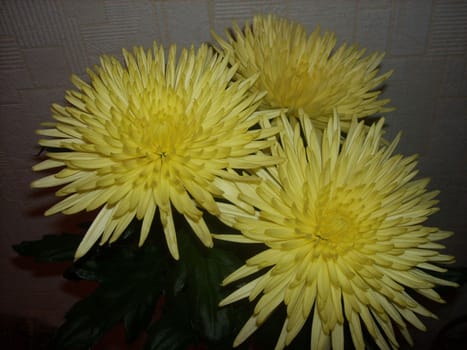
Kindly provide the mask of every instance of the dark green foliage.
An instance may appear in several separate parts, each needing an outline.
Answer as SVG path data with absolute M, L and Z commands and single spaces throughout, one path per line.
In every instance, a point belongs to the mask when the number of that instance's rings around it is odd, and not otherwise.
M 144 332 L 148 333 L 145 349 L 185 349 L 191 345 L 202 344 L 210 349 L 221 349 L 230 348 L 235 335 L 248 314 L 242 315 L 238 308 L 230 307 L 219 308 L 218 304 L 227 292 L 221 286 L 222 279 L 243 263 L 220 242 L 219 247 L 205 248 L 189 228 L 181 224 L 177 231 L 181 260 L 175 261 L 168 252 L 162 232 L 152 232 L 147 242 L 141 247 L 136 246 L 140 223 L 134 221 L 116 243 L 93 248 L 85 257 L 73 263 L 74 253 L 83 236 L 67 234 L 43 236 L 42 240 L 23 242 L 13 247 L 20 255 L 32 257 L 41 262 L 57 262 L 70 261 L 70 266 L 63 276 L 70 280 L 85 280 L 97 282 L 97 287 L 91 294 L 77 302 L 65 315 L 65 321 L 57 331 L 52 345 L 52 349 L 90 349 L 107 332 L 123 321 L 128 343 L 134 340 Z
M 99 285 L 94 292 L 74 305 L 65 316 L 65 322 L 57 332 L 54 345 L 58 349 L 86 349 L 99 340 L 101 336 L 120 322 L 124 322 L 128 340 L 130 341 L 136 338 L 142 330 L 146 328 L 151 320 L 156 304 L 163 290 L 164 284 L 164 278 L 167 267 L 164 261 L 165 255 L 161 253 L 161 248 L 154 245 L 148 245 L 141 248 L 136 247 L 132 244 L 115 246 L 101 249 L 85 259 L 74 264 L 66 274 L 70 278 L 74 276 L 78 278 L 99 282 Z
M 120 323 L 124 325 L 128 343 L 134 340 L 142 334 L 146 334 L 145 350 L 183 350 L 191 348 L 222 350 L 231 348 L 234 337 L 250 316 L 256 303 L 244 300 L 222 308 L 218 307 L 219 301 L 242 284 L 221 287 L 222 280 L 263 247 L 255 245 L 241 246 L 216 240 L 214 248 L 205 248 L 183 220 L 177 220 L 177 236 L 181 260 L 175 261 L 168 252 L 160 223 L 156 221 L 147 241 L 141 248 L 137 246 L 140 223 L 135 220 L 116 243 L 92 248 L 88 254 L 77 262 L 73 262 L 73 255 L 83 236 L 67 234 L 44 236 L 41 240 L 23 242 L 13 247 L 21 255 L 31 257 L 40 262 L 70 262 L 70 267 L 64 274 L 65 278 L 72 280 L 87 280 L 97 282 L 97 287 L 91 294 L 79 301 L 67 312 L 64 323 L 57 331 L 51 348 L 72 350 L 91 349 L 103 335 Z M 286 315 L 285 306 L 281 305 L 250 339 L 237 349 L 269 349 L 274 347 Z M 311 323 L 311 317 L 288 349 L 300 349 L 309 347 Z M 448 272 L 442 273 L 438 277 L 462 284 L 467 281 L 467 268 L 449 268 Z M 222 225 L 213 217 L 207 216 L 211 229 L 217 233 L 227 233 L 230 229 Z M 377 348 L 372 338 L 364 329 L 364 338 L 368 349 Z M 354 348 L 347 328 L 345 326 L 346 348 Z M 441 292 L 452 293 L 453 288 L 439 288 Z
M 40 262 L 56 262 L 73 260 L 74 253 L 82 238 L 80 235 L 68 234 L 64 234 L 60 235 L 46 235 L 41 240 L 33 241 L 25 241 L 13 246 L 13 247 L 20 255 L 33 257 Z
M 197 342 L 199 338 L 192 327 L 191 319 L 187 311 L 189 307 L 189 302 L 187 298 L 180 297 L 176 298 L 172 296 L 164 296 L 161 300 L 163 317 L 155 321 L 148 330 L 148 338 L 143 350 L 169 350 L 186 349 L 188 346 Z
M 237 267 L 242 263 L 233 254 L 218 248 L 207 249 L 200 244 L 195 237 L 191 234 L 181 235 L 180 249 L 181 257 L 180 261 L 177 265 L 177 279 L 174 286 L 174 297 L 188 300 L 189 304 L 187 309 L 192 315 L 193 326 L 210 341 L 219 341 L 226 334 L 230 332 L 231 326 L 227 308 L 219 308 L 218 305 L 222 298 L 222 292 L 221 283 L 224 278 Z

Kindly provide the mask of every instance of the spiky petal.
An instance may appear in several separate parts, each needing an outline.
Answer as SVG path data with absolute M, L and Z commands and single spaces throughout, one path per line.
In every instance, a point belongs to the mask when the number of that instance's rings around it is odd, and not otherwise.
M 417 315 L 434 316 L 411 297 L 410 289 L 437 302 L 443 301 L 433 289 L 435 285 L 455 286 L 456 284 L 430 275 L 430 271 L 444 271 L 435 264 L 452 262 L 454 258 L 437 251 L 444 247 L 436 242 L 452 235 L 433 227 L 422 226 L 424 222 L 435 210 L 437 192 L 426 191 L 427 179 L 416 180 L 416 158 L 392 154 L 399 138 L 384 147 L 381 142 L 383 119 L 370 127 L 367 134 L 362 123 L 353 122 L 342 145 L 339 119 L 336 115 L 329 122 L 323 133 L 313 127 L 309 119 L 304 117 L 293 126 L 286 118 L 282 118 L 283 131 L 278 145 L 273 148 L 273 155 L 284 157 L 287 161 L 257 172 L 263 181 L 259 184 L 236 184 L 220 183 L 227 197 L 233 204 L 224 203 L 220 207 L 222 220 L 241 231 L 242 235 L 218 235 L 216 238 L 246 243 L 264 243 L 265 250 L 248 259 L 246 264 L 225 278 L 224 285 L 255 274 L 255 278 L 224 299 L 220 305 L 229 304 L 246 297 L 251 301 L 259 297 L 254 312 L 236 338 L 234 345 L 240 344 L 265 322 L 271 313 L 282 303 L 286 304 L 287 315 L 275 349 L 282 349 L 292 342 L 309 317 L 313 316 L 312 326 L 311 349 L 344 349 L 344 322 L 348 323 L 353 342 L 357 349 L 364 349 L 362 327 L 366 329 L 381 349 L 398 348 L 394 325 L 411 342 L 407 327 L 408 322 L 421 330 L 425 328 Z
M 146 240 L 154 217 L 158 210 L 170 252 L 175 259 L 179 257 L 173 213 L 173 208 L 184 216 L 202 242 L 207 246 L 212 246 L 212 237 L 203 219 L 201 208 L 218 215 L 218 206 L 214 198 L 223 192 L 213 183 L 216 178 L 232 178 L 228 168 L 244 169 L 270 165 L 277 159 L 257 152 L 270 146 L 272 141 L 267 139 L 279 129 L 251 129 L 260 119 L 275 116 L 276 112 L 255 112 L 262 94 L 249 95 L 247 91 L 256 78 L 230 84 L 237 67 L 230 67 L 227 60 L 217 55 L 205 44 L 198 49 L 182 50 L 178 59 L 176 47 L 171 45 L 167 58 L 162 47 L 154 44 L 153 51 L 135 47 L 133 54 L 124 50 L 124 66 L 115 57 L 104 56 L 94 70 L 88 70 L 90 85 L 75 76 L 71 79 L 78 90 L 68 91 L 66 95 L 69 106 L 52 105 L 54 122 L 50 128 L 39 130 L 39 134 L 48 137 L 38 142 L 45 147 L 67 149 L 63 152 L 48 152 L 48 159 L 35 166 L 35 170 L 62 168 L 56 173 L 33 182 L 35 188 L 61 186 L 56 195 L 66 197 L 47 211 L 46 215 L 58 213 L 72 214 L 85 210 L 100 210 L 77 250 L 76 258 L 82 257 L 99 238 L 101 244 L 115 241 L 135 217 L 142 221 L 140 245 Z
M 364 117 L 392 110 L 384 106 L 390 101 L 386 99 L 378 99 L 381 92 L 377 88 L 391 75 L 391 71 L 378 76 L 378 67 L 384 55 L 376 52 L 365 57 L 365 50 L 358 47 L 343 45 L 336 49 L 336 39 L 334 33 L 326 32 L 322 35 L 318 27 L 310 36 L 302 25 L 273 15 L 255 16 L 251 24 L 247 22 L 243 29 L 234 23 L 232 31 L 226 31 L 227 41 L 213 33 L 223 52 L 229 57 L 232 64 L 238 64 L 237 79 L 244 79 L 259 73 L 259 78 L 252 87 L 252 92 L 268 91 L 263 103 L 263 107 L 288 108 L 288 116 L 298 117 L 301 110 L 321 129 L 325 127 L 329 118 L 333 116 L 333 110 L 337 109 L 341 122 L 341 129 L 346 132 L 353 117 Z

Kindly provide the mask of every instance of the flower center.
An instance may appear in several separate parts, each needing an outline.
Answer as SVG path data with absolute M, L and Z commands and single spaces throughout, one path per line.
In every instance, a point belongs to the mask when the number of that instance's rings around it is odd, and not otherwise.
M 269 91 L 266 99 L 272 107 L 287 107 L 293 115 L 297 113 L 299 109 L 304 109 L 305 112 L 313 114 L 313 112 L 320 111 L 323 103 L 321 96 L 322 94 L 323 84 L 327 84 L 328 76 L 322 68 L 317 65 L 311 68 L 309 61 L 301 59 L 294 63 L 295 57 L 285 59 L 279 56 L 273 66 L 263 70 L 261 77 L 262 81 L 256 84 L 264 85 L 259 88 Z M 267 74 L 270 71 L 276 72 L 279 66 L 280 74 Z
M 349 251 L 357 248 L 361 245 L 363 236 L 362 232 L 367 230 L 364 218 L 361 217 L 362 209 L 357 194 L 347 189 L 340 188 L 332 196 L 330 190 L 326 189 L 313 201 L 314 203 L 307 208 L 298 224 L 297 228 L 309 242 L 308 248 L 312 250 L 314 256 L 319 255 L 331 259 L 337 256 L 342 255 Z
M 350 217 L 341 211 L 335 210 L 331 210 L 322 214 L 321 218 L 320 218 L 315 231 L 315 235 L 321 239 L 331 241 L 336 243 L 349 240 L 349 236 L 353 236 L 354 226 L 352 221 Z
M 324 207 L 320 212 L 315 215 L 308 226 L 308 232 L 306 235 L 310 243 L 309 248 L 312 249 L 314 257 L 320 255 L 327 259 L 334 259 L 335 257 L 344 255 L 350 250 L 355 248 L 359 243 L 359 224 L 357 218 L 353 215 L 352 211 L 347 211 L 345 207 L 333 208 L 328 208 Z
M 264 84 L 268 93 L 267 98 L 272 107 L 287 107 L 293 110 L 303 107 L 306 98 L 305 94 L 309 84 L 309 75 L 307 71 L 307 66 L 298 64 L 296 65 L 286 65 L 284 66 L 281 74 L 276 74 L 270 77 L 266 75 L 266 77 L 271 79 L 271 81 L 265 81 Z
M 142 103 L 137 106 L 130 106 L 128 113 L 134 117 L 129 119 L 128 130 L 128 137 L 127 145 L 134 145 L 136 153 L 154 160 L 167 160 L 177 154 L 183 153 L 187 141 L 193 134 L 194 125 L 188 125 L 190 121 L 186 113 L 186 101 L 173 89 L 168 87 L 160 91 L 147 93 Z

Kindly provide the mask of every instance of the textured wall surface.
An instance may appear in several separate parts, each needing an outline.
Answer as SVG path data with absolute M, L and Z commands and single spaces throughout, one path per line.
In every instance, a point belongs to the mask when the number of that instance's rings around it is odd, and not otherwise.
M 381 70 L 396 69 L 387 84 L 384 95 L 392 100 L 397 110 L 387 115 L 388 135 L 392 136 L 403 129 L 403 137 L 398 150 L 405 154 L 419 153 L 420 157 L 420 175 L 432 177 L 431 188 L 440 190 L 441 211 L 430 220 L 431 224 L 457 232 L 448 242 L 449 252 L 456 255 L 459 265 L 467 266 L 467 228 L 465 210 L 467 203 L 466 143 L 467 139 L 467 2 L 450 0 L 392 1 L 388 0 L 286 1 L 247 0 L 161 1 L 139 0 L 0 0 L 0 185 L 1 220 L 0 225 L 0 272 L 1 276 L 0 311 L 4 313 L 39 318 L 51 324 L 59 324 L 65 311 L 76 299 L 76 291 L 46 269 L 33 272 L 15 257 L 10 245 L 28 239 L 37 239 L 44 234 L 61 232 L 67 226 L 74 230 L 73 221 L 80 220 L 59 215 L 45 219 L 40 214 L 56 200 L 49 191 L 30 191 L 29 183 L 40 176 L 31 172 L 38 150 L 35 129 L 50 117 L 49 109 L 50 103 L 63 101 L 64 90 L 71 87 L 69 80 L 71 72 L 85 78 L 85 68 L 97 63 L 102 53 L 120 56 L 121 48 L 137 45 L 150 46 L 154 39 L 164 44 L 176 43 L 181 46 L 210 41 L 210 28 L 220 32 L 235 19 L 241 23 L 255 14 L 274 12 L 302 22 L 310 31 L 317 25 L 336 32 L 340 42 L 357 43 L 370 51 L 379 50 L 387 52 Z M 456 300 L 439 311 L 442 320 L 427 322 L 431 330 L 421 339 L 420 348 L 435 335 L 435 331 L 467 307 L 465 287 Z

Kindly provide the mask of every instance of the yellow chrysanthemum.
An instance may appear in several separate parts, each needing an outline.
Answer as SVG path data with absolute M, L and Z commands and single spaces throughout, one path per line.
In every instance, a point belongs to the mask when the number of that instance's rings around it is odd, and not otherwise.
M 213 34 L 232 64 L 238 64 L 237 78 L 244 79 L 259 73 L 259 78 L 252 87 L 252 92 L 267 91 L 267 95 L 263 102 L 264 107 L 281 107 L 289 109 L 288 116 L 297 116 L 301 110 L 313 120 L 318 128 L 324 128 L 336 108 L 341 120 L 341 128 L 346 132 L 353 117 L 363 117 L 391 110 L 384 107 L 390 100 L 377 100 L 381 91 L 374 90 L 390 76 L 391 72 L 377 77 L 378 66 L 385 54 L 377 53 L 364 57 L 365 50 L 352 46 L 348 47 L 344 45 L 335 50 L 336 41 L 334 33 L 327 32 L 321 35 L 319 27 L 308 37 L 304 26 L 269 14 L 269 16 L 255 16 L 251 25 L 247 23 L 243 30 L 235 23 L 232 32 L 227 31 L 228 42 Z
M 57 213 L 72 214 L 80 211 L 101 208 L 77 250 L 76 258 L 82 257 L 100 237 L 102 243 L 116 241 L 134 217 L 143 220 L 140 237 L 140 245 L 145 242 L 157 208 L 158 209 L 169 249 L 175 259 L 179 256 L 172 210 L 172 206 L 183 215 L 201 241 L 207 246 L 212 246 L 211 234 L 202 217 L 201 207 L 213 214 L 219 214 L 214 196 L 223 194 L 213 181 L 216 177 L 232 179 L 227 168 L 246 169 L 275 163 L 274 158 L 256 152 L 270 146 L 272 141 L 267 140 L 277 129 L 251 129 L 261 118 L 274 116 L 276 112 L 255 112 L 261 98 L 260 94 L 250 95 L 247 91 L 256 78 L 231 84 L 231 79 L 236 70 L 204 44 L 196 51 L 183 49 L 178 60 L 176 46 L 170 47 L 167 62 L 163 48 L 154 44 L 153 51 L 135 47 L 133 55 L 124 50 L 125 66 L 113 57 L 104 56 L 94 71 L 88 70 L 91 80 L 90 85 L 75 76 L 71 78 L 78 91 L 68 91 L 66 96 L 69 106 L 52 105 L 53 117 L 56 121 L 48 129 L 38 130 L 38 134 L 50 137 L 39 142 L 42 146 L 70 150 L 65 152 L 48 152 L 48 159 L 35 166 L 34 170 L 64 168 L 56 173 L 33 182 L 32 186 L 38 188 L 64 185 L 56 194 L 65 198 L 47 211 L 46 215 Z
M 264 243 L 267 247 L 264 251 L 247 260 L 246 264 L 224 279 L 224 285 L 255 274 L 256 278 L 245 284 L 222 301 L 222 306 L 244 298 L 259 299 L 252 315 L 238 335 L 234 345 L 240 344 L 258 328 L 282 302 L 286 305 L 287 315 L 275 349 L 282 349 L 292 341 L 312 314 L 311 349 L 344 349 L 344 322 L 348 323 L 353 342 L 357 349 L 364 349 L 362 326 L 366 328 L 381 349 L 397 348 L 398 344 L 393 326 L 397 327 L 407 340 L 411 343 L 407 322 L 420 329 L 425 329 L 417 315 L 434 316 L 410 296 L 409 289 L 438 302 L 443 301 L 433 289 L 436 284 L 453 286 L 457 284 L 431 276 L 428 271 L 444 271 L 436 263 L 451 263 L 454 259 L 437 251 L 444 247 L 436 242 L 450 236 L 452 233 L 421 225 L 435 210 L 437 192 L 426 191 L 428 179 L 414 180 L 416 162 L 415 158 L 392 154 L 399 139 L 394 140 L 389 146 L 381 146 L 382 120 L 370 127 L 367 135 L 362 123 L 352 122 L 346 140 L 340 144 L 341 131 L 338 118 L 333 116 L 323 133 L 314 128 L 308 118 L 302 118 L 291 125 L 286 118 L 281 118 L 284 128 L 278 145 L 273 148 L 273 154 L 287 159 L 287 161 L 257 172 L 263 181 L 259 184 L 220 184 L 232 204 L 220 204 L 221 220 L 241 231 L 243 235 L 217 235 L 219 239 L 248 243 Z

